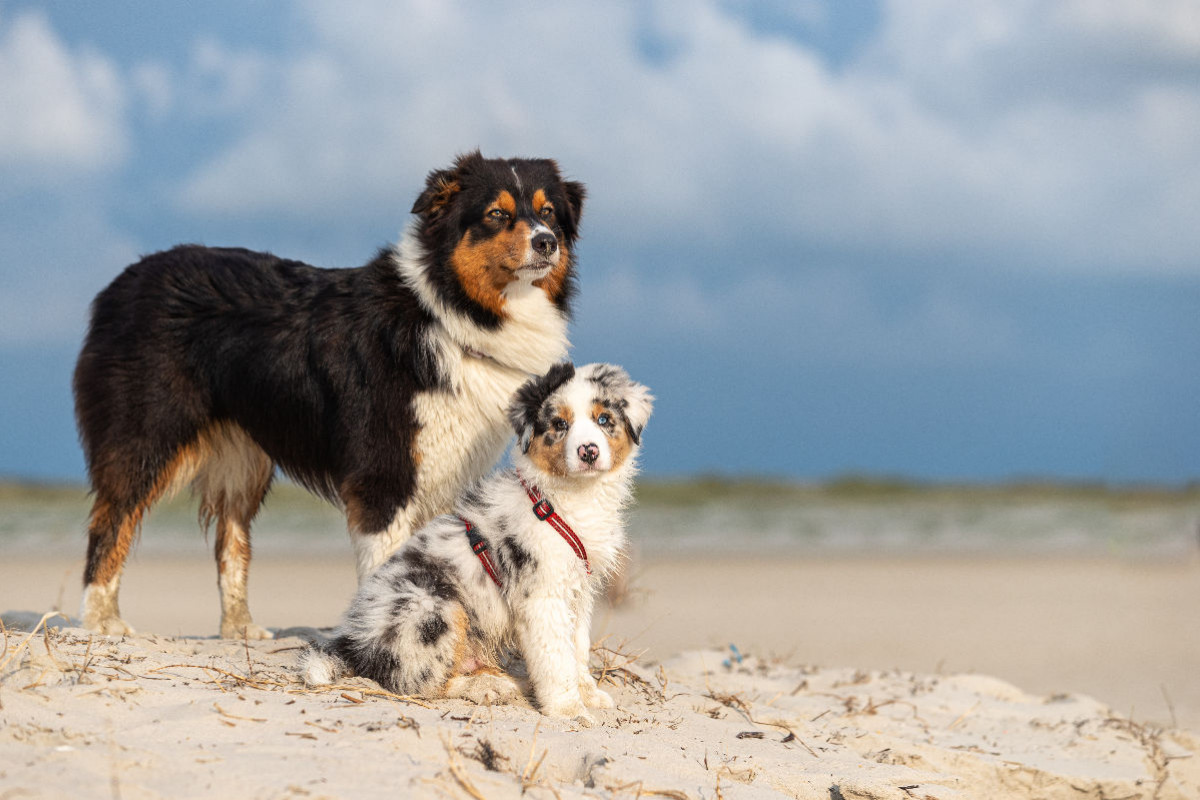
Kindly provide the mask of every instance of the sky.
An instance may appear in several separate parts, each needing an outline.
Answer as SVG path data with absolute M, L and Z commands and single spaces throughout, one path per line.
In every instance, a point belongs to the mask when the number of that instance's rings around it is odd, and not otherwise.
M 139 256 L 184 242 L 251 247 L 325 266 L 357 266 L 400 235 L 427 172 L 478 146 L 488 156 L 549 156 L 589 188 L 579 255 L 580 291 L 571 332 L 574 359 L 622 363 L 659 397 L 643 446 L 644 472 L 657 478 L 709 474 L 815 480 L 851 474 L 972 482 L 1033 479 L 1180 484 L 1200 480 L 1200 8 L 1194 0 L 833 0 L 509 4 L 398 0 L 39 3 L 0 2 L 0 476 L 60 480 L 85 477 L 73 421 L 70 377 L 93 295 Z

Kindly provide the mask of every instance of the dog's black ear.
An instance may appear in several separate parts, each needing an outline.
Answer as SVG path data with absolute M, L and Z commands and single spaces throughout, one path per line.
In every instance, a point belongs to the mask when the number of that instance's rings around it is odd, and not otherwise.
M 545 375 L 529 380 L 517 390 L 508 408 L 508 417 L 519 440 L 522 452 L 527 452 L 531 440 L 541 407 L 556 390 L 574 377 L 575 369 L 571 362 L 563 362 L 553 366 Z
M 429 173 L 425 189 L 415 202 L 412 208 L 412 213 L 427 216 L 434 216 L 440 213 L 450 203 L 454 196 L 461 189 L 456 170 L 436 170 Z
M 570 214 L 570 229 L 574 234 L 580 223 L 584 201 L 586 197 L 586 189 L 583 183 L 573 181 L 564 181 L 563 185 L 567 200 Z
M 461 189 L 461 177 L 478 168 L 485 161 L 478 149 L 471 152 L 459 155 L 452 168 L 431 171 L 427 177 L 425 189 L 413 205 L 412 213 L 430 216 L 435 216 L 445 209 Z

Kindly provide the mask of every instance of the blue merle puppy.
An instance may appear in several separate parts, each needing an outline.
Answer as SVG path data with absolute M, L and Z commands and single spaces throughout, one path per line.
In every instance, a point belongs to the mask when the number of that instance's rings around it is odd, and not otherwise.
M 396 693 L 427 697 L 463 697 L 479 703 L 505 703 L 522 696 L 525 688 L 501 668 L 513 650 L 526 662 L 532 694 L 542 713 L 594 722 L 587 708 L 612 708 L 613 700 L 598 687 L 589 670 L 590 620 L 596 595 L 621 562 L 625 543 L 624 510 L 630 499 L 640 439 L 654 402 L 647 388 L 631 380 L 621 367 L 593 363 L 577 369 L 566 362 L 519 388 L 507 412 L 518 437 L 512 453 L 512 467 L 495 472 L 458 498 L 454 514 L 437 517 L 426 525 L 364 581 L 329 643 L 305 652 L 300 666 L 309 685 L 329 684 L 347 673 L 367 677 Z

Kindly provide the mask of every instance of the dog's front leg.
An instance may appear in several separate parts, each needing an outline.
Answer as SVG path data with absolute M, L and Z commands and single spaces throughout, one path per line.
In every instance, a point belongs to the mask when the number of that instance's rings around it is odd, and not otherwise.
M 587 725 L 595 724 L 595 719 L 587 710 L 580 693 L 581 678 L 576 645 L 577 615 L 563 599 L 542 599 L 526 602 L 517 612 L 518 640 L 527 665 L 535 697 L 542 712 L 549 716 L 572 717 Z
M 371 529 L 356 523 L 354 517 L 349 515 L 351 539 L 356 559 L 358 584 L 361 586 L 365 580 L 401 546 L 409 539 L 414 529 L 409 513 L 410 508 L 401 506 L 394 511 L 389 524 L 382 528 Z
M 590 626 L 595 597 L 589 592 L 585 596 L 576 620 L 575 637 L 576 658 L 579 677 L 579 691 L 584 704 L 591 708 L 613 708 L 615 703 L 608 693 L 600 689 L 590 670 L 591 635 Z

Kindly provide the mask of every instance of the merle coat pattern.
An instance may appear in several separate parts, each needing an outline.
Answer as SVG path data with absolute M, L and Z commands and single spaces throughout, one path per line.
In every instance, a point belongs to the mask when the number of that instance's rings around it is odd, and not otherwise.
M 344 674 L 360 674 L 397 693 L 430 697 L 464 697 L 480 702 L 507 702 L 520 696 L 526 687 L 501 669 L 511 650 L 520 655 L 527 665 L 529 688 L 543 713 L 594 721 L 587 709 L 612 707 L 612 700 L 598 687 L 589 670 L 590 622 L 594 600 L 604 581 L 620 567 L 625 540 L 623 511 L 630 498 L 642 430 L 652 409 L 652 396 L 618 367 L 596 363 L 576 370 L 566 363 L 524 386 L 516 395 L 509 414 L 518 436 L 510 468 L 499 471 L 464 493 L 455 506 L 456 515 L 440 516 L 421 529 L 362 585 L 329 643 L 307 651 L 300 666 L 309 684 L 328 684 Z M 523 480 L 540 491 L 583 543 L 586 562 L 552 526 L 535 515 Z M 496 568 L 496 581 L 473 551 L 466 530 L 467 523 L 486 543 Z

